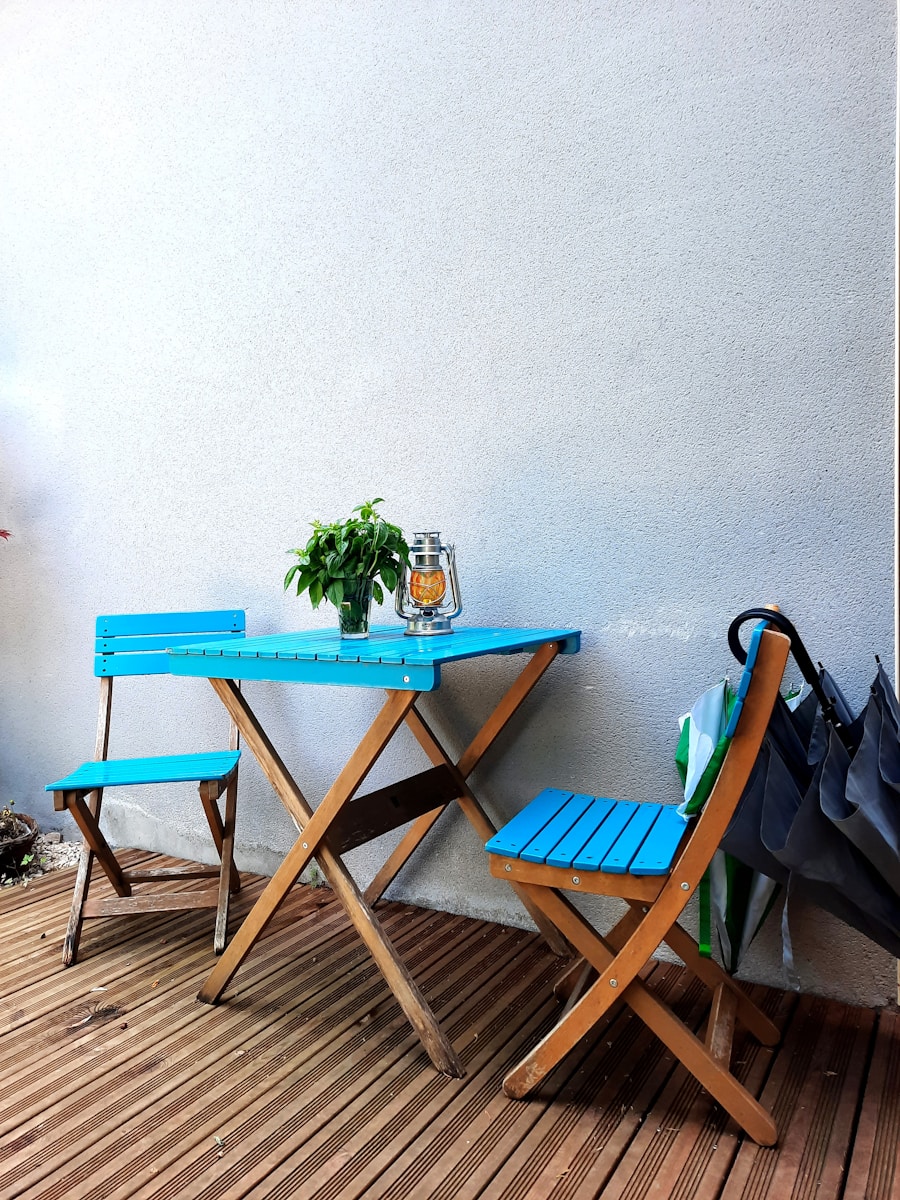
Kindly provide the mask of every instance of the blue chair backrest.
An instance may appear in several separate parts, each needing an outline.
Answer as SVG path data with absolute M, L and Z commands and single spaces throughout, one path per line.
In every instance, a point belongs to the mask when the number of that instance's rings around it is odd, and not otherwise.
M 99 677 L 164 674 L 169 672 L 167 649 L 173 646 L 241 638 L 245 636 L 245 614 L 243 610 L 219 610 L 204 612 L 102 615 L 97 617 L 94 674 Z
M 723 736 L 729 739 L 734 737 L 751 681 L 753 669 L 756 663 L 761 643 L 763 633 L 767 626 L 765 622 L 760 622 L 753 630 L 748 647 L 746 659 L 738 685 L 735 703 L 732 709 L 728 723 Z

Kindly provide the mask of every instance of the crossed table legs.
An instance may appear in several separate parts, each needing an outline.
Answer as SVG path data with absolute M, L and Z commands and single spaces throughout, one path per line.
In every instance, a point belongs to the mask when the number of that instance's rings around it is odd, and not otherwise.
M 483 842 L 493 835 L 495 828 L 465 781 L 559 652 L 560 643 L 547 643 L 536 651 L 457 763 L 453 763 L 415 707 L 420 692 L 389 690 L 383 706 L 317 809 L 312 810 L 234 681 L 215 678 L 209 680 L 301 833 L 201 988 L 197 999 L 215 1004 L 310 860 L 315 858 L 437 1068 L 450 1076 L 463 1077 L 463 1067 L 426 1001 L 378 921 L 371 908 L 450 802 L 456 801 Z M 353 799 L 361 784 L 402 723 L 407 722 L 434 767 L 396 785 Z M 342 853 L 412 819 L 413 824 L 364 894 L 360 892 L 342 860 Z M 567 954 L 568 946 L 524 889 L 518 893 L 554 952 Z

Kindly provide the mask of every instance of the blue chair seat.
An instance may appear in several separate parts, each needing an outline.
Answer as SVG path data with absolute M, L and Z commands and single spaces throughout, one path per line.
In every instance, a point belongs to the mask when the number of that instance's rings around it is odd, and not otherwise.
M 485 848 L 491 854 L 564 869 L 644 876 L 667 875 L 689 826 L 674 806 L 648 802 L 640 803 L 574 793 L 557 789 L 545 789 L 488 841 Z
M 240 751 L 226 751 L 194 754 L 94 761 L 84 763 L 68 776 L 46 786 L 46 791 L 87 791 L 118 786 L 183 782 L 223 781 L 232 773 L 240 758 Z

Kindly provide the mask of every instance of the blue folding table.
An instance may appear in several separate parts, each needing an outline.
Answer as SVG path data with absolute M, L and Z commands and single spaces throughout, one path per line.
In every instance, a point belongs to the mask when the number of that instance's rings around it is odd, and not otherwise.
M 208 678 L 301 833 L 201 988 L 198 999 L 215 1003 L 307 864 L 314 857 L 438 1069 L 460 1078 L 464 1073 L 459 1059 L 371 908 L 447 806 L 455 801 L 485 842 L 497 831 L 465 781 L 557 655 L 578 652 L 581 632 L 570 629 L 484 628 L 457 627 L 452 634 L 410 638 L 398 626 L 374 628 L 366 640 L 341 639 L 336 628 L 170 648 L 171 674 Z M 314 812 L 284 764 L 237 684 L 245 679 L 386 689 L 382 708 Z M 468 658 L 525 653 L 528 660 L 458 761 L 454 762 L 415 706 L 420 693 L 438 690 L 443 667 Z M 429 769 L 360 797 L 355 793 L 402 723 L 411 729 L 432 764 Z M 411 821 L 410 827 L 364 894 L 359 891 L 341 857 L 349 850 Z M 552 946 L 563 954 L 565 947 L 554 927 L 525 896 L 521 898 Z

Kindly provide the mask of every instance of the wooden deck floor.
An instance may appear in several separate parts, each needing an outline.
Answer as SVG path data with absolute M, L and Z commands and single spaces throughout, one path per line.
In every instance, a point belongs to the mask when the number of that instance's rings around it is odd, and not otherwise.
M 211 963 L 211 912 L 89 922 L 79 965 L 65 971 L 58 965 L 72 874 L 58 871 L 26 888 L 0 892 L 0 1198 L 173 1200 L 189 1198 L 448 1200 L 474 1197 L 633 1200 L 655 1197 L 900 1200 L 900 1025 L 896 1011 L 875 1012 L 756 988 L 785 1037 L 776 1053 L 739 1041 L 735 1050 L 743 1073 L 774 1110 L 781 1132 L 779 1148 L 764 1151 L 744 1140 L 637 1020 L 620 1011 L 599 1037 L 575 1051 L 534 1100 L 511 1102 L 499 1090 L 502 1073 L 553 1019 L 552 979 L 560 966 L 535 935 L 460 917 L 387 903 L 382 917 L 466 1065 L 465 1081 L 437 1075 L 329 891 L 298 888 L 216 1009 L 196 1003 L 195 994 Z M 704 991 L 678 967 L 659 965 L 650 978 L 692 1023 L 702 1024 Z M 241 916 L 261 886 L 255 879 L 238 899 Z

